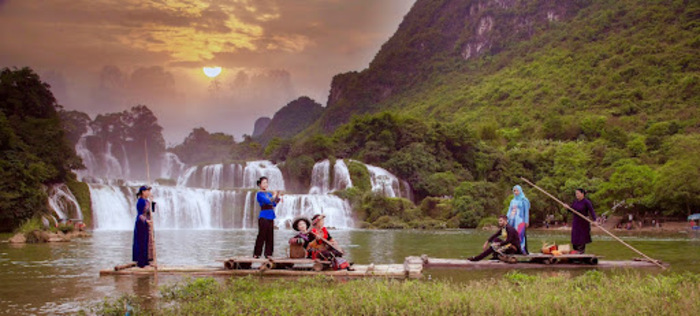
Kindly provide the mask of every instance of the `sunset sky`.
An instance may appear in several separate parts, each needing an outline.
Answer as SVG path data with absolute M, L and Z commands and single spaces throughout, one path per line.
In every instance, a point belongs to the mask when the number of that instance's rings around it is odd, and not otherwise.
M 272 116 L 275 111 L 298 96 L 306 95 L 325 105 L 332 75 L 365 68 L 382 45 L 394 32 L 412 4 L 412 0 L 155 0 L 0 0 L 0 67 L 32 67 L 50 84 L 59 102 L 67 109 L 76 109 L 94 116 L 101 113 L 121 111 L 137 104 L 147 104 L 158 117 L 169 145 L 180 143 L 193 128 L 201 126 L 212 132 L 227 132 L 239 139 L 242 134 L 252 134 L 254 120 L 261 116 Z M 214 79 L 208 78 L 201 69 L 206 66 L 223 66 L 222 74 Z

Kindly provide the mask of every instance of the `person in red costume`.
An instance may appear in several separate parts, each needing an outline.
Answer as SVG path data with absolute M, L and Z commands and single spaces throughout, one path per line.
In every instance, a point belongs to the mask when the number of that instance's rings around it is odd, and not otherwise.
M 329 233 L 324 223 L 325 215 L 317 214 L 312 217 L 312 225 L 311 234 L 316 238 L 309 246 L 309 250 L 311 251 L 311 255 L 313 259 L 319 258 L 325 260 L 329 260 L 335 257 L 342 257 L 343 253 L 337 243 Z M 321 239 L 325 239 L 331 245 L 328 245 Z

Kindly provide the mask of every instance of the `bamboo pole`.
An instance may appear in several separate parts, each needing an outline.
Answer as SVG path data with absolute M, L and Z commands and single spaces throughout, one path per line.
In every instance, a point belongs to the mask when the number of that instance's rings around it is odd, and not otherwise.
M 150 235 L 153 242 L 153 261 L 154 275 L 155 283 L 158 284 L 158 279 L 157 256 L 156 248 L 155 229 L 154 224 L 155 222 L 154 217 L 154 213 L 153 204 L 151 204 L 150 215 L 151 224 L 150 227 Z M 150 167 L 148 153 L 147 138 L 144 138 L 144 149 L 146 164 L 147 181 L 150 183 Z
M 334 246 L 327 240 L 320 235 L 311 231 L 308 232 L 313 235 L 318 239 L 322 241 L 328 246 L 334 250 L 338 251 L 339 252 L 344 255 L 344 251 L 338 247 Z
M 530 185 L 543 193 L 554 200 L 559 203 L 567 209 L 579 216 L 593 225 L 598 227 L 613 238 L 621 243 L 630 249 L 642 256 L 659 267 L 664 270 L 667 269 L 657 260 L 653 259 L 635 248 L 622 240 L 612 233 L 606 229 L 574 209 L 561 201 L 543 189 L 523 177 L 519 178 L 524 181 Z

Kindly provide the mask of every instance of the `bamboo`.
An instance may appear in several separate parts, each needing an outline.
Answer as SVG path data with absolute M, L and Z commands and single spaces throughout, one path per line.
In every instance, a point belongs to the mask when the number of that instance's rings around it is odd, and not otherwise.
M 126 269 L 133 267 L 135 267 L 137 264 L 133 262 L 132 263 L 128 263 L 123 265 L 119 265 L 114 267 L 114 271 L 118 271 Z
M 150 218 L 151 222 L 149 226 L 150 226 L 150 231 L 151 239 L 153 242 L 153 258 L 154 278 L 156 285 L 158 282 L 157 255 L 156 246 L 154 220 L 154 211 L 152 208 L 150 211 Z M 147 137 L 144 140 L 144 149 L 146 166 L 147 180 L 150 184 L 150 167 L 148 155 Z
M 322 241 L 331 248 L 339 252 L 344 255 L 344 251 L 338 247 L 333 246 L 329 241 L 322 237 L 318 234 L 314 233 L 311 231 L 308 232 L 311 234 L 312 234 L 318 239 Z
M 554 200 L 559 203 L 567 209 L 579 216 L 593 225 L 598 227 L 613 238 L 621 243 L 638 254 L 642 256 L 662 269 L 663 270 L 667 269 L 657 260 L 653 259 L 635 248 L 622 240 L 612 233 L 606 229 L 574 209 L 561 201 L 543 189 L 523 177 L 519 178 L 524 181 L 530 185 L 543 193 Z

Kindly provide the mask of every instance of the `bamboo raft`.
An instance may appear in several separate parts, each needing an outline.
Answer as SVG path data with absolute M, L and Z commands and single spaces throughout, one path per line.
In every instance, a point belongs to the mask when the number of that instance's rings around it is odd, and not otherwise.
M 328 268 L 328 262 L 322 262 L 309 259 L 292 259 L 288 258 L 258 259 L 238 257 L 223 260 L 224 265 L 196 266 L 158 266 L 158 273 L 168 275 L 213 276 L 242 276 L 251 275 L 277 277 L 293 277 L 323 275 L 338 277 L 360 277 L 409 278 L 413 279 L 422 278 L 423 268 L 458 268 L 467 270 L 492 269 L 581 269 L 602 268 L 606 269 L 615 268 L 655 268 L 656 264 L 644 259 L 617 261 L 596 260 L 596 262 L 576 259 L 599 258 L 591 255 L 567 258 L 559 256 L 556 261 L 538 260 L 542 258 L 526 258 L 529 256 L 517 256 L 517 261 L 507 261 L 486 260 L 475 262 L 463 259 L 432 258 L 424 255 L 407 257 L 403 264 L 386 264 L 352 265 L 354 271 L 342 270 L 336 271 Z M 145 269 L 139 268 L 132 263 L 118 266 L 112 269 L 100 271 L 100 276 L 138 275 L 154 275 L 154 270 L 149 268 Z M 318 262 L 324 265 L 319 271 Z M 241 266 L 236 263 L 251 264 Z M 669 264 L 662 263 L 666 268 Z
M 418 278 L 422 276 L 423 265 L 406 262 L 402 264 L 386 264 L 352 265 L 353 271 L 327 269 L 328 262 L 316 261 L 308 259 L 291 259 L 287 258 L 259 259 L 238 257 L 224 260 L 224 265 L 198 266 L 158 266 L 158 274 L 166 275 L 215 276 L 243 276 L 250 275 L 280 277 L 292 277 L 322 275 L 337 277 L 373 277 L 396 278 Z M 139 268 L 131 264 L 117 266 L 112 269 L 100 271 L 100 276 L 138 275 L 149 275 L 154 274 L 153 268 Z M 318 263 L 323 265 L 319 272 Z
M 589 256 L 573 255 L 556 257 L 557 261 L 539 260 L 541 256 L 530 256 L 529 260 L 526 256 L 511 256 L 515 261 L 508 262 L 495 260 L 485 260 L 474 262 L 464 259 L 453 259 L 431 258 L 424 255 L 419 257 L 415 256 L 407 257 L 406 262 L 410 264 L 422 264 L 424 268 L 463 268 L 468 270 L 485 269 L 580 269 L 603 268 L 607 269 L 614 268 L 652 268 L 657 267 L 657 264 L 644 259 L 640 259 L 617 261 L 596 260 L 599 257 Z M 587 258 L 596 258 L 595 262 L 586 260 Z M 666 267 L 670 265 L 656 261 Z M 581 261 L 576 259 L 586 259 Z

